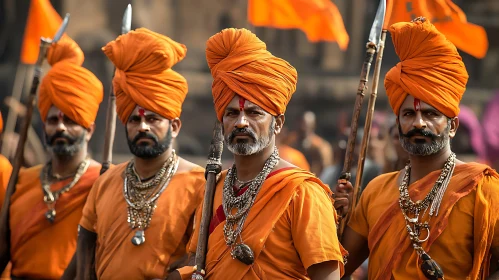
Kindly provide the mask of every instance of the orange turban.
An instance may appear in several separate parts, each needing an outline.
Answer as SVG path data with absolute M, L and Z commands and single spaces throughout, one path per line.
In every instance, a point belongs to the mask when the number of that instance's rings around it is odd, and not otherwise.
M 52 67 L 48 72 L 41 82 L 38 100 L 38 107 L 43 121 L 45 121 L 49 110 L 52 106 L 57 107 L 61 112 L 80 125 L 87 128 L 95 121 L 99 106 L 103 98 L 103 87 L 99 79 L 88 70 L 81 66 L 84 59 L 83 53 L 79 47 L 73 40 L 64 35 L 58 43 L 52 45 L 47 52 L 47 59 Z
M 187 51 L 185 45 L 178 43 L 167 37 L 144 28 L 140 28 L 120 36 L 116 40 L 109 43 L 102 49 L 106 55 L 116 67 L 115 76 L 113 80 L 113 85 L 116 98 L 117 113 L 121 121 L 125 124 L 131 113 L 137 105 L 160 115 L 170 120 L 180 117 L 182 104 L 188 91 L 187 83 L 184 77 L 170 68 L 183 59 Z
M 458 115 L 460 101 L 465 91 L 468 75 L 464 64 L 455 46 L 428 21 L 420 18 L 412 22 L 402 22 L 394 24 L 389 28 L 395 49 L 401 61 L 387 73 L 385 80 L 385 86 L 390 104 L 394 112 L 398 116 L 400 107 L 408 94 L 429 104 L 448 117 L 454 117 Z
M 226 107 L 236 94 L 256 104 L 269 113 L 276 116 L 284 113 L 288 103 L 296 89 L 297 75 L 296 69 L 283 59 L 273 56 L 266 48 L 266 44 L 248 30 L 230 28 L 223 30 L 210 38 L 207 42 L 206 57 L 213 77 L 212 92 L 218 119 L 221 121 Z

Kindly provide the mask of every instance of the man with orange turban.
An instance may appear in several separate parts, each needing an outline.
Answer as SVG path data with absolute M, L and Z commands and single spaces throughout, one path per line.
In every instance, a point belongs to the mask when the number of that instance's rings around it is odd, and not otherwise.
M 359 203 L 354 211 L 344 236 L 343 244 L 350 254 L 345 274 L 350 275 L 369 255 L 368 279 L 487 279 L 491 266 L 496 266 L 499 255 L 499 175 L 487 165 L 459 161 L 451 150 L 450 143 L 459 125 L 459 103 L 464 93 L 468 77 L 465 66 L 454 45 L 425 18 L 417 18 L 411 22 L 396 23 L 389 28 L 395 49 L 401 61 L 386 74 L 385 85 L 390 104 L 396 116 L 402 147 L 409 153 L 409 162 L 403 170 L 382 175 L 371 181 L 362 194 Z
M 281 159 L 274 140 L 284 124 L 286 107 L 296 89 L 297 72 L 290 64 L 268 52 L 264 43 L 247 29 L 224 29 L 207 41 L 206 57 L 213 77 L 212 91 L 217 117 L 223 124 L 225 143 L 234 156 L 234 165 L 228 170 L 223 172 L 215 190 L 213 214 L 210 226 L 205 271 L 205 279 L 339 279 L 343 266 L 343 251 L 338 241 L 336 229 L 337 219 L 330 189 L 314 175 Z M 172 279 L 179 278 L 188 279 L 193 271 L 193 267 L 184 267 L 171 274 Z M 199 228 L 198 226 L 189 245 L 189 252 L 195 255 Z M 200 224 L 201 214 L 207 215 L 198 211 L 196 224 Z M 203 277 L 198 274 L 197 279 Z
M 119 37 L 105 46 L 103 51 L 116 67 L 115 76 L 113 80 L 118 116 L 125 127 L 129 148 L 133 155 L 132 159 L 115 167 L 104 174 L 96 181 L 85 206 L 80 224 L 80 232 L 77 251 L 78 269 L 78 279 L 88 279 L 93 276 L 102 279 L 144 279 L 163 278 L 182 261 L 186 255 L 186 245 L 192 234 L 195 211 L 204 194 L 204 169 L 178 156 L 172 146 L 172 142 L 179 134 L 181 126 L 180 116 L 183 102 L 187 93 L 187 81 L 171 68 L 186 56 L 186 47 L 165 36 L 143 28 L 139 28 Z
M 94 123 L 98 109 L 103 97 L 103 88 L 101 82 L 88 70 L 81 66 L 84 59 L 83 53 L 76 43 L 68 37 L 63 37 L 60 41 L 49 48 L 46 58 L 52 67 L 41 82 L 39 90 L 38 107 L 43 124 L 46 146 L 51 158 L 46 164 L 20 170 L 16 190 L 11 199 L 10 212 L 10 255 L 2 256 L 2 261 L 10 260 L 12 264 L 12 279 L 60 279 L 76 250 L 77 238 L 77 229 L 84 205 L 92 185 L 98 176 L 101 165 L 89 158 L 87 151 L 87 145 L 95 129 Z

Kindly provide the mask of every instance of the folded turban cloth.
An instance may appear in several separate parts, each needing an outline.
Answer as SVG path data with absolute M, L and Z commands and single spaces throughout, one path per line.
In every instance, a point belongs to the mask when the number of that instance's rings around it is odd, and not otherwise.
M 38 102 L 38 106 L 42 120 L 45 121 L 50 108 L 54 106 L 76 123 L 87 128 L 94 122 L 101 102 L 103 98 L 103 86 L 99 79 L 88 70 L 81 66 L 84 60 L 83 52 L 75 42 L 67 36 L 63 36 L 60 41 L 52 45 L 47 52 L 47 60 L 52 67 L 48 72 L 41 82 L 39 91 Z
M 468 75 L 464 64 L 455 46 L 428 21 L 422 18 L 418 18 L 412 22 L 402 22 L 394 24 L 389 28 L 396 52 L 401 61 L 386 74 L 385 81 L 385 86 L 389 102 L 394 112 L 397 116 L 401 106 L 408 94 L 423 101 L 432 106 L 448 117 L 456 117 L 459 112 L 459 103 L 465 91 Z
M 120 36 L 116 40 L 109 43 L 102 49 L 108 58 L 112 61 L 116 68 L 113 84 L 116 100 L 117 113 L 121 121 L 125 124 L 131 113 L 137 105 L 141 107 L 154 112 L 170 120 L 180 117 L 183 102 L 186 96 L 188 88 L 185 78 L 170 68 L 183 59 L 187 51 L 185 45 L 178 43 L 167 37 L 144 28 L 140 28 Z
M 283 114 L 292 95 L 296 91 L 297 75 L 296 69 L 283 59 L 273 56 L 266 48 L 266 44 L 248 30 L 230 28 L 224 30 L 213 36 L 207 41 L 206 58 L 214 80 L 212 84 L 212 91 L 217 117 L 221 121 L 226 107 L 236 94 L 259 106 L 267 112 L 275 116 Z

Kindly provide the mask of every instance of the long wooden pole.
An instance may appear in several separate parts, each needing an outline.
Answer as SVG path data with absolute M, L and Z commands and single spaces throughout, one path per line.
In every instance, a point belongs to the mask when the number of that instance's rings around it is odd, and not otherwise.
M 16 149 L 15 157 L 13 163 L 13 168 L 6 192 L 4 202 L 1 209 L 0 220 L 0 271 L 3 271 L 10 260 L 10 235 L 9 216 L 10 201 L 15 189 L 18 179 L 19 172 L 23 162 L 24 150 L 32 117 L 35 104 L 36 95 L 40 80 L 41 74 L 41 69 L 47 50 L 51 43 L 51 40 L 41 38 L 40 48 L 37 61 L 35 65 L 35 70 L 33 80 L 28 99 L 26 115 L 23 122 L 19 137 L 19 142 Z
M 197 269 L 193 276 L 193 279 L 203 279 L 206 258 L 206 254 L 209 234 L 209 227 L 213 212 L 213 202 L 216 184 L 216 179 L 222 168 L 221 157 L 223 149 L 223 144 L 222 127 L 221 123 L 217 121 L 214 128 L 206 169 L 206 178 L 205 193 L 202 211 L 202 215 L 196 251 L 195 261 Z

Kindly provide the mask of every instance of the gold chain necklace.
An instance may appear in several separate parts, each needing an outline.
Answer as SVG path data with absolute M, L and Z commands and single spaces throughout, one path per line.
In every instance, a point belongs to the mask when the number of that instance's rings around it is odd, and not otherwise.
M 79 164 L 76 172 L 72 180 L 69 184 L 58 190 L 54 191 L 50 189 L 51 184 L 49 179 L 52 162 L 50 161 L 46 164 L 42 170 L 41 175 L 41 183 L 44 196 L 43 200 L 47 204 L 48 210 L 45 215 L 46 219 L 51 223 L 55 222 L 56 214 L 55 205 L 57 201 L 61 195 L 67 192 L 71 189 L 77 184 L 81 177 L 87 170 L 90 164 L 90 160 L 91 159 L 87 158 Z
M 454 171 L 456 156 L 452 152 L 445 164 L 439 177 L 430 191 L 424 199 L 414 202 L 410 198 L 408 189 L 409 185 L 411 165 L 407 164 L 405 168 L 405 173 L 399 188 L 400 195 L 399 200 L 399 205 L 402 211 L 405 221 L 410 240 L 415 250 L 422 262 L 420 268 L 427 279 L 435 280 L 444 279 L 444 275 L 443 271 L 436 261 L 432 259 L 426 251 L 422 247 L 422 243 L 426 242 L 430 236 L 430 228 L 429 221 L 433 216 L 437 216 L 443 196 L 447 188 Z M 423 212 L 422 219 L 424 217 L 429 207 L 430 209 L 428 221 L 423 222 L 419 220 L 421 212 Z M 423 239 L 419 238 L 423 232 L 427 232 Z
M 123 186 L 123 194 L 128 205 L 127 210 L 127 221 L 132 229 L 138 229 L 131 241 L 134 245 L 139 246 L 145 242 L 145 229 L 149 227 L 154 212 L 157 207 L 157 201 L 168 185 L 171 179 L 178 169 L 179 161 L 174 149 L 172 153 L 158 173 L 159 174 L 164 174 L 157 181 L 157 176 L 150 180 L 158 183 L 154 186 L 148 186 L 148 189 L 143 186 L 147 184 L 139 183 L 140 179 L 136 173 L 132 171 L 133 160 L 129 163 L 125 173 L 125 178 Z

